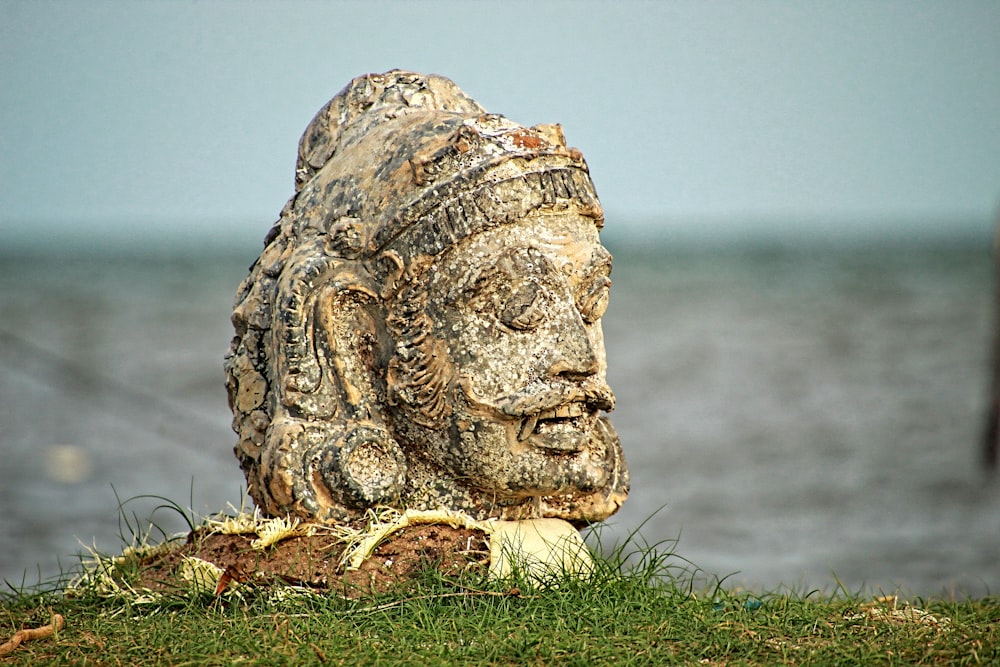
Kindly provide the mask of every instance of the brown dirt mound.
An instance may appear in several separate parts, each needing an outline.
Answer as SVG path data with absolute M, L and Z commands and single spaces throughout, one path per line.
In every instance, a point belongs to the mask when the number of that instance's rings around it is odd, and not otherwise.
M 447 575 L 458 575 L 471 569 L 487 570 L 489 562 L 489 546 L 482 532 L 443 525 L 423 525 L 405 528 L 391 535 L 362 564 L 359 569 L 345 572 L 339 565 L 345 543 L 330 535 L 297 536 L 285 539 L 264 550 L 252 549 L 253 535 L 218 534 L 199 529 L 189 534 L 186 542 L 167 552 L 143 557 L 139 560 L 135 579 L 129 581 L 132 587 L 162 593 L 178 592 L 191 589 L 179 577 L 179 568 L 185 556 L 193 556 L 214 564 L 225 571 L 220 581 L 218 594 L 232 581 L 254 585 L 288 584 L 355 597 L 386 591 L 412 580 L 431 567 Z

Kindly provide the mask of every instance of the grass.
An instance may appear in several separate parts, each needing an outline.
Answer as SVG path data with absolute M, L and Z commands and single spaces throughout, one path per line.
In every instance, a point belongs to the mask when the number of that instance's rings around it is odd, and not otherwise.
M 0 663 L 14 665 L 67 664 L 92 665 L 657 665 L 669 664 L 720 665 L 933 665 L 1000 664 L 1000 598 L 961 601 L 873 599 L 843 589 L 834 594 L 779 592 L 753 594 L 725 589 L 724 582 L 707 582 L 681 558 L 632 540 L 596 560 L 596 570 L 589 581 L 563 576 L 538 589 L 523 577 L 500 583 L 487 580 L 482 573 L 447 579 L 431 568 L 404 588 L 360 600 L 310 594 L 279 596 L 262 591 L 234 597 L 199 594 L 167 596 L 154 605 L 102 598 L 90 590 L 72 598 L 61 593 L 66 580 L 0 595 L 0 643 L 22 628 L 45 626 L 56 613 L 65 617 L 65 627 L 53 637 L 24 642 Z

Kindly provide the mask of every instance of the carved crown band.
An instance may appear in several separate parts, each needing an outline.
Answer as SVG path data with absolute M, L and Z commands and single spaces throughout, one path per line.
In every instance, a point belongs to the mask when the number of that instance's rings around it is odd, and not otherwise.
M 567 165 L 566 167 L 524 173 L 501 181 L 485 183 L 474 189 L 459 192 L 447 197 L 439 198 L 432 208 L 413 221 L 400 221 L 390 227 L 397 231 L 393 236 L 376 234 L 366 254 L 370 257 L 389 252 L 398 257 L 407 268 L 418 258 L 435 256 L 465 238 L 502 225 L 516 222 L 537 209 L 545 207 L 571 206 L 580 214 L 594 219 L 598 228 L 603 227 L 603 212 L 587 170 Z M 377 282 L 384 282 L 390 269 L 383 263 L 375 262 L 373 268 Z

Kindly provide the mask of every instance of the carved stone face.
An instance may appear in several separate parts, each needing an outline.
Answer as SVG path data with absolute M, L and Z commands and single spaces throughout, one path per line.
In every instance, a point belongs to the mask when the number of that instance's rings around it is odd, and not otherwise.
M 599 422 L 599 411 L 613 409 L 615 399 L 605 380 L 606 362 L 600 319 L 608 303 L 612 256 L 600 245 L 594 221 L 570 211 L 534 214 L 521 222 L 480 233 L 440 256 L 423 277 L 428 293 L 427 311 L 433 323 L 433 337 L 446 342 L 451 374 L 451 414 L 445 429 L 423 429 L 416 433 L 404 423 L 400 429 L 424 440 L 436 464 L 475 487 L 502 496 L 519 497 L 594 491 L 604 485 L 611 469 L 606 429 Z
M 612 410 L 615 400 L 605 381 L 606 361 L 600 321 L 609 297 L 611 257 L 597 239 L 604 216 L 581 152 L 568 146 L 559 125 L 524 126 L 486 110 L 443 77 L 396 70 L 356 78 L 316 115 L 300 141 L 295 195 L 288 201 L 237 295 L 232 318 L 236 333 L 225 363 L 239 459 L 251 494 L 263 512 L 329 522 L 360 519 L 371 507 L 459 510 L 480 518 L 519 519 L 553 517 L 579 522 L 601 520 L 613 514 L 628 495 L 628 474 L 618 437 L 602 412 Z

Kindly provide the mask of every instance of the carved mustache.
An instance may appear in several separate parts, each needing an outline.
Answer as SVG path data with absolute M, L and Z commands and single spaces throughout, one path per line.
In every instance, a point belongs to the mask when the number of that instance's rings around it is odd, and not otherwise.
M 596 410 L 612 411 L 615 405 L 614 394 L 608 385 L 601 381 L 586 381 L 580 384 L 570 385 L 551 385 L 544 389 L 526 389 L 500 399 L 493 404 L 494 408 L 507 415 L 518 418 L 548 412 L 558 413 L 567 411 L 578 412 L 567 407 L 571 403 L 585 403 L 587 411 Z M 574 416 L 567 412 L 566 416 Z

